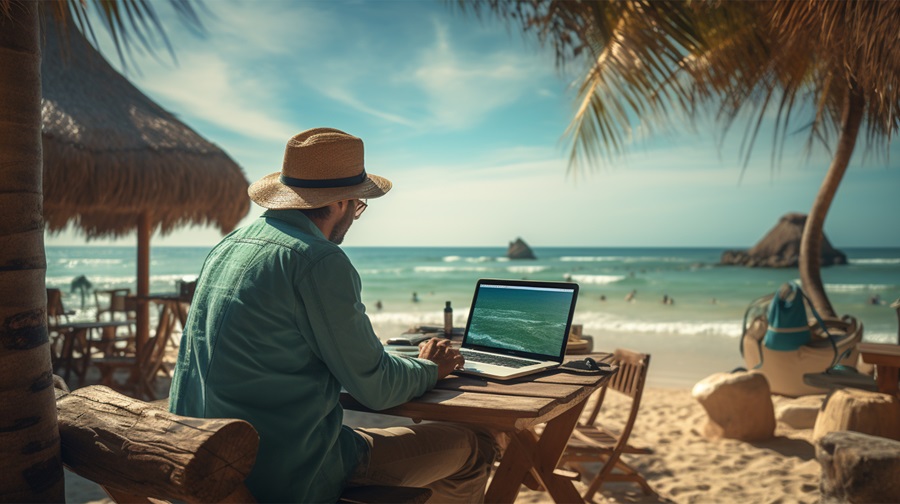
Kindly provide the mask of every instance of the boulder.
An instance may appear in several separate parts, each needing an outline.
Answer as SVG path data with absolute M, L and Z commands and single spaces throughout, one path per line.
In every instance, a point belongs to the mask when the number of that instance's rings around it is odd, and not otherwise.
M 891 395 L 852 388 L 840 388 L 828 395 L 815 423 L 813 435 L 814 440 L 820 439 L 831 432 L 842 431 L 853 431 L 896 440 L 900 440 L 900 400 Z
M 776 423 L 769 385 L 764 375 L 753 372 L 736 372 L 734 373 L 716 373 L 698 382 L 692 389 L 692 395 L 706 410 L 708 417 L 704 430 L 704 435 L 709 438 L 728 438 L 746 441 L 761 441 L 771 439 L 774 435 Z
M 765 267 L 780 268 L 797 267 L 799 260 L 800 243 L 807 216 L 801 213 L 790 213 L 783 216 L 776 225 L 767 235 L 748 251 L 742 250 L 726 250 L 722 255 L 720 263 L 727 265 L 741 265 L 751 267 Z M 832 247 L 827 237 L 823 233 L 821 266 L 826 266 L 847 264 L 847 258 L 844 253 Z
M 900 502 L 900 442 L 856 432 L 838 431 L 827 434 L 816 442 L 816 457 L 822 468 L 822 476 L 820 482 L 821 502 L 877 503 Z
M 514 242 L 510 242 L 507 252 L 507 257 L 514 260 L 523 259 L 529 259 L 534 260 L 536 257 L 531 249 L 523 239 L 517 238 Z
M 775 407 L 775 413 L 777 421 L 795 429 L 810 429 L 814 427 L 818 414 L 822 407 L 825 395 L 817 395 L 803 396 L 787 400 L 783 402 Z

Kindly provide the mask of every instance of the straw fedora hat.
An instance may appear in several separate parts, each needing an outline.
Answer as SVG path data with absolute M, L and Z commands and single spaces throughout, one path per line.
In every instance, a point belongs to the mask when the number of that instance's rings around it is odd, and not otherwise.
M 288 141 L 285 152 L 282 170 L 264 177 L 249 186 L 248 193 L 252 200 L 263 207 L 271 209 L 305 209 L 320 208 L 341 200 L 377 198 L 387 193 L 392 187 L 390 180 L 366 173 L 364 166 L 364 147 L 361 139 L 334 128 L 314 128 L 297 134 Z

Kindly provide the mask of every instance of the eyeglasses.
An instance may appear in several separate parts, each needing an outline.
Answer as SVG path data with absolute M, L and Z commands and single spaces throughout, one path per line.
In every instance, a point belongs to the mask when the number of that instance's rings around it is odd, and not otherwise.
M 355 219 L 359 219 L 360 217 L 366 209 L 368 205 L 367 204 L 367 200 L 363 199 L 357 199 L 356 202 L 355 215 Z

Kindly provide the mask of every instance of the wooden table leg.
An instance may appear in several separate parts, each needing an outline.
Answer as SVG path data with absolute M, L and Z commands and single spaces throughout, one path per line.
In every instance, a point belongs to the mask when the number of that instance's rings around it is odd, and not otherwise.
M 511 440 L 495 472 L 490 485 L 485 494 L 485 503 L 511 503 L 515 501 L 524 478 L 532 466 L 532 452 L 528 447 L 528 437 L 523 443 L 521 431 L 516 433 L 510 433 Z
M 556 503 L 584 502 L 571 480 L 554 474 L 560 459 L 583 409 L 586 401 L 582 401 L 580 405 L 574 407 L 547 423 L 546 427 L 537 442 L 535 473 Z
M 547 490 L 556 503 L 584 502 L 570 479 L 553 474 L 584 407 L 586 400 L 548 422 L 539 439 L 530 429 L 511 434 L 512 440 L 497 469 L 485 496 L 485 502 L 491 503 L 500 502 L 514 502 L 527 474 L 531 473 Z
M 78 377 L 79 386 L 83 386 L 85 382 L 87 372 L 90 365 L 90 361 L 91 357 L 90 352 L 90 340 L 89 329 L 79 329 L 75 331 L 74 340 L 81 345 L 81 357 L 79 358 L 80 364 L 75 370 L 75 372 Z
M 879 392 L 896 396 L 900 395 L 900 372 L 899 368 L 887 365 L 876 364 L 877 384 Z

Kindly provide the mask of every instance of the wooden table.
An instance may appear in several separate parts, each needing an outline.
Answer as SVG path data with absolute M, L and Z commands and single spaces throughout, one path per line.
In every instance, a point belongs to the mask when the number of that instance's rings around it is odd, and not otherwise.
M 92 343 L 103 349 L 109 344 L 114 343 L 115 331 L 118 327 L 125 326 L 133 323 L 134 321 L 120 320 L 112 321 L 89 321 L 64 323 L 53 326 L 53 330 L 58 331 L 63 340 L 59 356 L 54 364 L 54 371 L 63 368 L 63 378 L 68 382 L 71 373 L 73 370 L 79 379 L 79 385 L 83 385 L 86 373 L 90 365 Z M 74 355 L 77 344 L 82 355 L 76 360 Z M 100 331 L 99 338 L 91 337 L 96 329 Z
M 145 296 L 139 296 L 139 299 L 146 301 L 151 301 L 161 306 L 163 310 L 170 310 L 176 314 L 180 323 L 184 326 L 186 321 L 189 302 L 185 301 L 179 293 L 152 293 Z
M 860 354 L 864 362 L 875 365 L 876 371 L 876 380 L 879 392 L 885 393 L 900 397 L 900 353 L 900 345 L 894 344 L 886 344 L 862 342 L 857 345 Z
M 176 316 L 183 330 L 186 324 L 189 305 L 180 294 L 174 293 L 152 293 L 145 296 L 139 296 L 139 299 L 144 302 L 153 302 L 160 306 L 159 321 L 173 314 Z M 171 338 L 171 330 L 174 328 L 168 326 L 169 335 L 166 336 Z M 175 343 L 173 340 L 173 347 Z
M 578 375 L 552 371 L 506 382 L 488 381 L 472 377 L 452 376 L 440 381 L 434 389 L 411 401 L 377 413 L 406 417 L 419 421 L 424 420 L 474 424 L 504 431 L 510 434 L 511 441 L 486 493 L 485 502 L 514 502 L 522 484 L 530 481 L 539 483 L 548 491 L 555 502 L 583 502 L 571 479 L 554 473 L 557 464 L 589 396 L 609 380 L 609 375 Z M 348 410 L 370 411 L 345 392 L 341 397 L 342 406 Z M 591 354 L 595 359 L 609 362 L 613 356 L 609 354 Z M 546 424 L 539 437 L 534 428 L 542 423 Z

